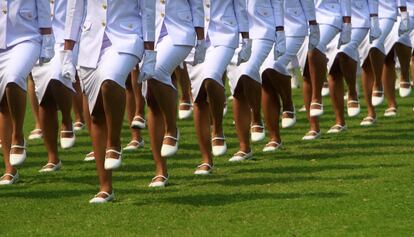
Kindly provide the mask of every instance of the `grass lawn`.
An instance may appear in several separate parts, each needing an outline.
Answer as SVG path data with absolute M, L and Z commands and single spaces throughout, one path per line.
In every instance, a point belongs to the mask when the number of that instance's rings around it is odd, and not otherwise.
M 79 133 L 76 148 L 60 152 L 64 167 L 60 172 L 53 174 L 41 174 L 37 172 L 46 161 L 46 153 L 41 141 L 29 142 L 29 158 L 20 170 L 21 180 L 17 185 L 0 188 L 0 212 L 3 222 L 0 227 L 0 236 L 314 236 L 412 236 L 414 231 L 414 113 L 412 109 L 414 102 L 413 96 L 407 99 L 399 99 L 399 117 L 390 119 L 382 116 L 385 106 L 378 108 L 378 124 L 371 128 L 360 128 L 359 123 L 366 111 L 357 118 L 347 120 L 349 129 L 344 135 L 327 135 L 326 131 L 334 122 L 329 99 L 325 98 L 326 112 L 322 119 L 323 138 L 313 142 L 302 142 L 301 138 L 307 130 L 305 114 L 299 113 L 296 128 L 282 131 L 284 149 L 274 154 L 264 155 L 261 151 L 266 141 L 254 145 L 255 159 L 244 163 L 230 164 L 227 160 L 238 148 L 230 107 L 225 120 L 225 129 L 229 147 L 228 155 L 215 160 L 216 169 L 214 175 L 207 177 L 194 177 L 193 172 L 200 159 L 192 120 L 179 122 L 182 138 L 178 155 L 169 159 L 170 186 L 162 191 L 146 188 L 154 174 L 154 167 L 148 142 L 148 133 L 144 130 L 144 136 L 147 143 L 144 149 L 134 153 L 125 153 L 123 167 L 114 174 L 114 188 L 117 200 L 113 203 L 105 205 L 91 205 L 87 202 L 99 190 L 94 164 L 82 162 L 84 155 L 92 149 L 86 131 Z M 27 134 L 33 127 L 33 119 L 28 109 L 25 130 Z M 302 104 L 299 90 L 294 91 L 297 108 Z M 126 123 L 123 135 L 124 145 L 130 140 Z

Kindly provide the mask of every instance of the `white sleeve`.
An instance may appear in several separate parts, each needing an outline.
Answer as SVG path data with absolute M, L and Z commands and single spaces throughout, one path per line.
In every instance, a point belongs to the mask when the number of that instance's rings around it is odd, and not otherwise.
M 300 2 L 304 11 L 307 21 L 312 21 L 316 20 L 316 12 L 315 5 L 313 0 L 300 0 Z
M 341 8 L 341 13 L 343 17 L 348 16 L 350 17 L 352 15 L 352 11 L 351 7 L 352 5 L 351 0 L 340 0 Z
M 397 0 L 398 7 L 406 7 L 407 6 L 406 1 L 407 0 Z
M 50 28 L 52 27 L 51 14 L 50 2 L 47 0 L 36 0 L 37 13 L 38 17 L 38 24 L 39 28 Z
M 239 31 L 240 32 L 249 32 L 249 25 L 247 9 L 247 0 L 234 0 L 234 9 L 238 25 Z
M 191 9 L 192 14 L 193 22 L 194 27 L 200 27 L 204 28 L 204 19 L 205 15 L 204 14 L 203 1 L 201 0 L 190 0 L 188 1 Z
M 146 42 L 154 42 L 155 40 L 155 26 L 156 8 L 156 4 L 154 0 L 139 0 L 141 3 L 141 8 L 140 6 L 141 12 L 142 22 L 143 40 Z
M 378 0 L 368 0 L 369 10 L 370 14 L 378 14 L 379 3 Z
M 271 3 L 273 11 L 274 19 L 276 26 L 275 24 L 275 28 L 281 26 L 283 27 L 284 25 L 284 0 L 272 0 Z
M 84 15 L 85 7 L 85 0 L 68 0 L 67 7 L 66 15 L 65 28 L 65 39 L 76 41 L 78 41 L 79 37 L 79 34 L 81 27 Z

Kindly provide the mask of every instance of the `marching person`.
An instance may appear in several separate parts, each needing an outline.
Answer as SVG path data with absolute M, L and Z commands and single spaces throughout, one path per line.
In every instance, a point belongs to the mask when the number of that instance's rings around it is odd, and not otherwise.
M 320 132 L 319 117 L 323 114 L 324 110 L 322 102 L 322 97 L 321 92 L 327 71 L 327 62 L 328 62 L 326 53 L 328 44 L 339 34 L 339 41 L 337 44 L 338 47 L 349 42 L 351 38 L 351 0 L 315 0 L 316 14 L 316 18 L 320 26 L 320 39 L 319 43 L 314 49 L 310 50 L 305 49 L 300 50 L 300 55 L 302 58 L 306 54 L 306 66 L 304 70 L 304 80 L 303 89 L 304 101 L 308 119 L 310 125 L 310 129 L 302 139 L 305 140 L 314 140 L 319 138 L 321 134 Z
M 0 8 L 3 9 L 0 15 L 0 126 L 0 138 L 2 143 L 3 157 L 6 169 L 5 173 L 0 179 L 0 185 L 9 185 L 15 183 L 19 179 L 19 175 L 15 167 L 22 164 L 26 158 L 26 144 L 23 133 L 23 126 L 26 107 L 26 80 L 30 72 L 37 61 L 41 64 L 46 63 L 54 57 L 54 41 L 50 16 L 51 15 L 49 1 L 45 0 L 16 0 L 12 1 L 4 1 L 0 2 Z
M 295 0 L 293 1 L 285 1 L 284 6 L 284 20 L 286 40 L 286 52 L 282 54 L 279 44 L 275 44 L 274 50 L 274 54 L 270 54 L 267 58 L 263 66 L 264 71 L 262 75 L 263 81 L 263 92 L 262 101 L 266 124 L 266 126 L 269 131 L 270 139 L 262 151 L 267 152 L 273 152 L 277 150 L 281 147 L 282 143 L 279 131 L 279 121 L 280 113 L 282 110 L 282 128 L 288 128 L 294 126 L 296 122 L 295 110 L 292 99 L 291 79 L 287 69 L 289 64 L 298 57 L 297 55 L 302 46 L 312 50 L 319 44 L 320 34 L 319 26 L 316 20 L 316 14 L 315 5 L 312 0 Z M 307 36 L 309 38 L 308 43 L 304 43 Z M 302 68 L 305 60 L 301 61 Z
M 177 109 L 177 91 L 172 82 L 171 76 L 176 68 L 183 62 L 197 42 L 195 60 L 197 64 L 204 60 L 205 51 L 204 28 L 204 16 L 202 2 L 199 0 L 167 0 L 165 1 L 157 1 L 156 36 L 157 63 L 153 77 L 144 84 L 144 93 L 146 97 L 149 110 L 148 117 L 148 127 L 150 136 L 152 152 L 156 167 L 156 174 L 149 185 L 151 187 L 163 187 L 168 184 L 168 178 L 166 158 L 172 156 L 177 153 L 180 134 L 176 125 Z
M 194 105 L 194 117 L 197 136 L 202 157 L 202 164 L 198 166 L 195 172 L 196 175 L 206 175 L 211 173 L 213 169 L 213 162 L 212 155 L 216 156 L 225 155 L 227 148 L 222 124 L 223 122 L 223 112 L 226 98 L 224 91 L 223 77 L 226 69 L 239 45 L 240 33 L 242 37 L 242 50 L 238 57 L 239 63 L 243 63 L 249 60 L 251 51 L 251 42 L 249 38 L 249 24 L 247 11 L 246 0 L 204 0 L 204 7 L 206 18 L 207 53 L 205 62 L 199 65 L 195 66 L 188 65 L 189 72 L 191 80 Z M 250 117 L 250 112 L 244 116 Z M 212 125 L 212 130 L 210 133 L 210 125 Z
M 362 126 L 372 126 L 376 121 L 376 116 L 375 107 L 383 103 L 384 99 L 384 87 L 387 87 L 386 91 L 387 95 L 394 93 L 394 88 L 390 89 L 388 85 L 383 84 L 393 80 L 386 79 L 385 77 L 390 75 L 385 68 L 384 63 L 388 64 L 392 62 L 389 61 L 385 63 L 386 57 L 391 51 L 395 43 L 394 37 L 392 37 L 391 32 L 397 19 L 398 11 L 399 8 L 402 14 L 408 17 L 405 0 L 379 0 L 379 6 L 378 15 L 380 28 L 382 33 L 380 37 L 370 43 L 369 38 L 367 36 L 359 47 L 363 72 L 362 76 L 363 88 L 368 111 L 367 115 L 360 124 Z M 405 24 L 407 20 L 403 21 L 397 25 L 399 34 L 402 35 L 408 31 L 408 25 Z M 396 110 L 391 110 L 389 112 L 396 113 Z M 389 56 L 387 60 L 391 60 L 391 56 Z
M 156 52 L 154 51 L 155 21 L 155 2 L 151 0 L 104 1 L 92 0 L 88 1 L 82 0 L 68 1 L 68 6 L 66 22 L 65 43 L 63 54 L 63 77 L 74 79 L 76 72 L 73 62 L 73 51 L 75 43 L 79 41 L 79 55 L 78 59 L 79 75 L 84 92 L 88 99 L 88 106 L 91 117 L 91 133 L 94 155 L 100 183 L 100 190 L 89 203 L 105 203 L 114 199 L 114 194 L 112 186 L 112 170 L 119 168 L 122 160 L 120 137 L 125 108 L 125 82 L 129 73 L 140 60 L 144 62 L 140 72 L 143 78 L 150 77 L 154 72 Z
M 345 122 L 344 111 L 344 87 L 343 78 L 346 81 L 348 88 L 347 112 L 349 117 L 356 117 L 360 112 L 360 105 L 357 90 L 357 69 L 359 58 L 358 47 L 367 36 L 371 42 L 381 36 L 381 31 L 378 18 L 378 0 L 358 0 L 352 2 L 352 28 L 351 41 L 337 49 L 335 40 L 331 42 L 328 48 L 329 55 L 328 70 L 329 75 L 328 79 L 329 83 L 331 100 L 336 119 L 335 124 L 328 131 L 328 133 L 341 133 L 347 129 Z M 361 55 L 363 59 L 368 55 Z
M 233 112 L 237 135 L 239 140 L 239 151 L 234 154 L 229 160 L 231 162 L 243 161 L 247 159 L 251 159 L 253 155 L 250 143 L 250 130 L 255 131 L 251 133 L 252 141 L 260 140 L 253 135 L 259 132 L 264 135 L 264 128 L 261 119 L 261 87 L 262 82 L 260 72 L 260 68 L 272 49 L 275 43 L 275 59 L 284 52 L 285 44 L 283 16 L 283 0 L 274 5 L 270 0 L 261 2 L 255 1 L 247 1 L 247 8 L 249 23 L 249 32 L 250 38 L 243 38 L 240 50 L 237 50 L 235 55 L 227 70 L 231 92 L 233 97 Z M 242 63 L 244 59 L 249 59 L 246 63 Z M 255 124 L 251 123 L 254 121 L 260 121 Z M 282 52 L 278 51 L 281 46 Z
M 42 65 L 37 65 L 33 68 L 32 73 L 36 95 L 39 106 L 39 115 L 40 123 L 46 149 L 48 153 L 48 163 L 38 172 L 53 172 L 59 170 L 62 164 L 58 156 L 57 137 L 59 128 L 57 111 L 61 109 L 62 115 L 62 124 L 60 134 L 60 144 L 63 149 L 67 149 L 73 146 L 75 142 L 75 136 L 73 128 L 71 115 L 72 99 L 74 91 L 71 80 L 67 78 L 62 78 L 62 71 L 60 53 L 63 49 L 64 39 L 64 30 L 66 14 L 67 0 L 56 0 L 51 2 L 53 31 L 56 44 L 54 45 L 56 54 L 50 62 Z M 76 48 L 73 54 L 77 54 Z M 76 61 L 72 63 L 76 66 Z

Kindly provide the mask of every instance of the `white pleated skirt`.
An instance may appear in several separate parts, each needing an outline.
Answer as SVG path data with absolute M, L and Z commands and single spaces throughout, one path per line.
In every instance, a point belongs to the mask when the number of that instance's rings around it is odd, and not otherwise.
M 25 91 L 27 90 L 27 78 L 30 72 L 38 60 L 40 55 L 41 47 L 40 43 L 32 41 L 25 41 L 12 47 L 5 49 L 0 49 L 0 98 L 2 101 L 7 85 L 10 83 L 16 83 L 19 87 Z
M 368 51 L 372 48 L 376 48 L 380 50 L 383 54 L 387 55 L 390 51 L 392 47 L 396 42 L 396 40 L 391 34 L 391 33 L 395 24 L 397 23 L 393 20 L 388 18 L 381 18 L 380 20 L 379 18 L 380 27 L 382 31 L 382 33 L 380 37 L 372 42 L 372 43 L 369 48 L 368 46 Z M 364 45 L 360 45 L 366 47 L 366 43 L 370 44 L 369 43 L 369 39 L 367 37 L 367 43 L 366 41 Z M 397 24 L 397 28 L 398 30 L 398 26 Z M 398 37 L 398 32 L 397 35 Z
M 39 105 L 42 101 L 46 91 L 49 84 L 52 80 L 56 80 L 63 84 L 67 88 L 72 91 L 75 92 L 70 79 L 63 79 L 62 75 L 61 52 L 65 46 L 62 44 L 55 44 L 55 55 L 52 60 L 48 63 L 42 65 L 36 64 L 32 71 L 32 75 L 35 86 L 35 90 Z M 76 47 L 73 51 L 73 64 L 76 65 L 77 53 Z
M 156 64 L 154 77 L 149 80 L 156 80 L 162 83 L 171 87 L 176 90 L 172 82 L 171 76 L 176 68 L 183 62 L 192 50 L 193 46 L 179 45 L 174 45 L 169 35 L 166 35 L 158 42 L 156 47 L 157 55 L 157 60 Z M 143 96 L 146 97 L 147 93 L 147 82 L 144 82 L 142 89 Z
M 393 39 L 390 39 L 390 45 L 392 42 L 396 43 L 400 43 L 408 47 L 412 47 L 412 41 L 414 41 L 413 37 L 412 39 L 413 32 L 414 30 L 401 36 L 400 38 L 398 35 L 398 29 L 402 18 L 398 17 L 396 22 L 391 32 L 391 37 L 392 35 Z M 410 19 L 411 29 L 414 29 L 414 17 L 411 16 Z M 391 48 L 393 46 L 392 44 Z
M 97 68 L 92 68 L 80 67 L 78 71 L 80 79 L 82 89 L 88 99 L 89 111 L 92 114 L 103 82 L 108 80 L 112 81 L 116 83 L 120 86 L 125 89 L 125 82 L 128 75 L 136 65 L 138 63 L 139 59 L 135 56 L 131 54 L 121 53 L 117 51 L 111 46 L 110 46 L 102 51 Z
M 304 43 L 305 39 L 305 37 L 286 37 L 286 50 L 285 54 L 281 56 L 280 56 L 275 62 L 273 53 L 270 53 L 263 64 L 261 72 L 265 71 L 267 69 L 272 69 L 284 75 L 289 76 L 288 68 L 289 64 L 290 63 L 295 60 L 297 60 L 297 55 L 299 51 Z
M 255 39 L 252 43 L 252 53 L 250 58 L 248 62 L 243 63 L 237 66 L 238 54 L 240 48 L 236 50 L 231 62 L 227 68 L 227 75 L 229 79 L 230 90 L 233 95 L 238 83 L 241 76 L 245 75 L 257 82 L 261 84 L 262 83 L 261 76 L 261 68 L 265 60 L 269 54 L 273 56 L 273 52 L 272 54 L 271 51 L 273 47 L 274 41 L 269 40 L 265 40 Z
M 197 99 L 199 92 L 204 80 L 208 79 L 212 79 L 220 85 L 224 87 L 223 83 L 222 78 L 226 69 L 230 62 L 235 52 L 235 49 L 223 46 L 210 46 L 207 50 L 206 57 L 204 63 L 193 66 L 188 62 L 187 67 L 191 81 L 192 93 L 194 102 Z M 193 58 L 193 51 L 188 58 Z

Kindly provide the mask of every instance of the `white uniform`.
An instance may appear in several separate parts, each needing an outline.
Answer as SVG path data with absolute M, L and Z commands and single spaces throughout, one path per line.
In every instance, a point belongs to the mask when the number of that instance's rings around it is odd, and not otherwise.
M 90 112 L 92 113 L 103 81 L 110 80 L 115 82 L 121 87 L 125 88 L 125 81 L 129 73 L 142 57 L 144 52 L 144 41 L 155 41 L 155 0 L 126 0 L 122 1 L 106 0 L 72 0 L 68 2 L 68 8 L 65 32 L 65 38 L 76 41 L 80 40 L 78 64 L 79 68 L 79 75 L 83 89 L 88 98 Z M 83 17 L 85 19 L 81 28 Z M 83 29 L 82 30 L 79 36 L 79 29 Z
M 55 55 L 50 62 L 42 65 L 43 66 L 37 65 L 33 68 L 32 73 L 33 78 L 35 85 L 35 90 L 39 105 L 42 101 L 44 95 L 51 80 L 57 80 L 63 84 L 66 87 L 74 92 L 71 80 L 65 79 L 62 76 L 62 69 L 60 54 L 64 47 L 64 31 L 66 15 L 67 0 L 53 0 L 50 5 L 52 12 L 51 16 L 52 20 L 53 33 L 55 38 Z M 76 47 L 74 51 L 74 60 L 73 64 L 76 65 L 77 56 L 76 56 L 78 47 Z
M 271 51 L 275 42 L 276 27 L 280 26 L 284 27 L 283 8 L 283 1 L 273 1 L 269 0 L 261 1 L 255 1 L 249 0 L 247 3 L 247 8 L 249 20 L 249 33 L 252 40 L 252 53 L 249 61 L 238 66 L 237 67 L 238 54 L 239 48 L 234 55 L 230 65 L 228 66 L 227 71 L 231 92 L 233 95 L 239 80 L 242 75 L 245 75 L 261 84 L 260 69 L 264 61 Z
M 49 0 L 15 0 L 13 1 L 0 1 L 0 87 L 0 99 L 2 99 L 6 88 L 9 83 L 14 83 L 26 91 L 26 79 L 36 62 L 40 58 L 41 42 L 42 38 L 39 32 L 39 28 L 51 28 L 50 9 Z
M 196 36 L 195 27 L 204 27 L 204 12 L 202 0 L 163 0 L 156 3 L 157 8 L 156 21 L 156 38 L 157 42 L 156 46 L 157 54 L 157 58 L 154 79 L 170 86 L 175 89 L 174 85 L 172 83 L 171 77 L 176 67 L 182 63 L 191 51 L 196 42 Z M 147 83 L 144 83 L 143 94 L 146 95 L 146 91 Z
M 239 42 L 239 32 L 249 32 L 249 25 L 246 7 L 246 0 L 204 0 L 205 21 L 206 41 L 208 47 L 204 63 L 197 65 L 193 67 L 190 65 L 193 58 L 192 54 L 189 55 L 188 65 L 188 69 L 191 81 L 193 99 L 196 100 L 200 89 L 205 79 L 212 79 L 224 87 L 222 80 L 222 77 L 234 54 L 235 50 L 238 46 Z
M 285 1 L 285 20 L 286 42 L 286 50 L 285 54 L 280 57 L 275 61 L 274 60 L 273 54 L 269 54 L 262 68 L 262 71 L 269 69 L 273 69 L 282 74 L 288 76 L 290 75 L 287 70 L 290 62 L 297 59 L 297 55 L 300 49 L 304 43 L 305 39 L 308 35 L 308 22 L 316 20 L 316 16 L 315 5 L 313 0 L 292 0 L 290 1 Z
M 339 50 L 337 48 L 337 43 L 339 40 L 339 34 L 328 46 L 328 54 L 331 55 L 331 54 L 336 55 L 341 52 L 344 53 L 358 63 L 360 57 L 363 63 L 368 56 L 369 50 L 358 50 L 359 47 L 364 40 L 369 37 L 368 35 L 370 27 L 370 14 L 378 14 L 378 0 L 353 0 L 352 7 L 352 29 L 351 40 L 348 44 L 344 45 L 343 44 Z M 328 70 L 330 70 L 333 64 L 336 57 L 329 57 Z
M 410 19 L 411 30 L 410 32 L 405 34 L 400 37 L 398 37 L 398 28 L 397 26 L 399 26 L 401 19 L 401 18 L 399 15 L 397 18 L 397 23 L 395 24 L 396 26 L 394 26 L 391 34 L 395 34 L 398 39 L 396 41 L 408 47 L 412 47 L 414 44 L 414 0 L 406 0 L 407 9 L 409 13 Z

